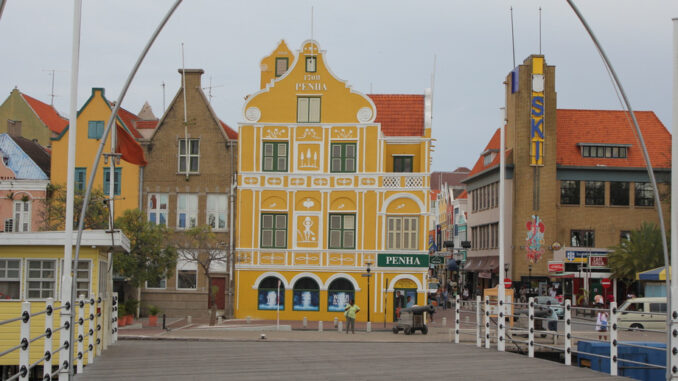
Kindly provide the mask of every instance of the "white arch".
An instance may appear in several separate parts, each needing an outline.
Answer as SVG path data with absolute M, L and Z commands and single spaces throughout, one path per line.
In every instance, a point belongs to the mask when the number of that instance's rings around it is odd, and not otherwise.
M 402 279 L 408 279 L 414 281 L 417 286 L 417 291 L 420 292 L 425 292 L 420 281 L 414 276 L 410 274 L 401 274 L 399 275 L 398 275 L 393 278 L 388 286 L 387 292 L 392 292 L 394 291 L 394 287 L 397 282 Z
M 289 289 L 289 284 L 286 279 L 283 275 L 277 272 L 267 272 L 263 273 L 256 279 L 252 288 L 254 289 L 258 289 L 259 288 L 259 284 L 266 278 L 270 276 L 276 277 L 280 279 L 285 289 Z
M 382 209 L 382 213 L 386 213 L 387 211 L 388 206 L 394 201 L 401 198 L 405 198 L 410 199 L 416 202 L 419 207 L 419 212 L 422 213 L 425 209 L 425 207 L 421 200 L 413 195 L 408 193 L 397 193 L 385 200 Z
M 298 274 L 291 279 L 290 284 L 292 288 L 293 288 L 296 282 L 300 279 L 306 277 L 314 279 L 317 283 L 320 290 L 327 290 L 324 286 L 323 281 L 315 274 L 307 272 L 302 273 Z
M 359 291 L 361 290 L 358 283 L 357 282 L 352 276 L 345 273 L 336 273 L 329 277 L 325 283 L 324 287 L 323 285 L 323 290 L 328 290 L 330 284 L 336 279 L 340 278 L 344 278 L 351 282 L 353 284 L 354 288 L 355 291 Z

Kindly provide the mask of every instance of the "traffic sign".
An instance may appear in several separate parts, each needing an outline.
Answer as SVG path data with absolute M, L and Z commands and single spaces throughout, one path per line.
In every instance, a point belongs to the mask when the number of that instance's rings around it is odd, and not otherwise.
M 603 278 L 601 281 L 601 283 L 602 287 L 606 289 L 610 287 L 611 285 L 611 280 L 608 278 Z
M 504 285 L 506 289 L 510 289 L 512 285 L 512 280 L 509 278 L 505 278 L 504 281 Z

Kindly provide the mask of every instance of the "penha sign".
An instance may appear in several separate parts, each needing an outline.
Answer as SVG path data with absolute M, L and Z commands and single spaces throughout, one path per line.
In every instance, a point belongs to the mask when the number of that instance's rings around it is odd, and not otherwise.
M 429 267 L 429 254 L 378 254 L 378 267 Z

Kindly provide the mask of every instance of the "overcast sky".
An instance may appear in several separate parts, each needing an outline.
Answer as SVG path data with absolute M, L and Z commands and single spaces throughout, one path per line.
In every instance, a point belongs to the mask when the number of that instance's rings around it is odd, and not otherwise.
M 166 98 L 169 103 L 180 86 L 181 42 L 185 44 L 185 67 L 204 69 L 203 87 L 212 82 L 212 106 L 220 118 L 235 128 L 242 119 L 243 96 L 259 90 L 259 60 L 270 53 L 282 38 L 292 50 L 297 50 L 303 41 L 311 37 L 311 7 L 314 7 L 314 38 L 318 41 L 333 72 L 363 93 L 423 93 L 431 84 L 435 56 L 433 136 L 437 141 L 433 159 L 433 170 L 453 170 L 459 166 L 471 167 L 501 121 L 498 109 L 504 105 L 503 77 L 513 68 L 509 6 L 514 8 L 516 64 L 540 50 L 538 8 L 542 6 L 542 51 L 548 64 L 556 66 L 556 87 L 559 108 L 598 109 L 620 109 L 620 105 L 598 53 L 566 1 L 501 0 L 465 1 L 344 0 L 340 1 L 303 0 L 263 1 L 184 0 L 157 40 L 133 82 L 122 106 L 136 113 L 147 100 L 158 117 L 163 111 L 162 83 L 166 83 Z M 672 17 L 678 17 L 678 0 L 577 0 L 578 5 L 612 61 L 635 110 L 653 110 L 670 131 L 671 127 L 672 39 Z M 50 103 L 51 70 L 55 70 L 55 107 L 64 115 L 68 114 L 73 2 L 64 0 L 8 0 L 0 24 L 0 49 L 3 53 L 0 81 L 0 102 L 17 86 L 22 92 Z M 135 59 L 174 0 L 84 0 L 78 107 L 89 97 L 92 87 L 105 87 L 108 99 L 116 99 Z

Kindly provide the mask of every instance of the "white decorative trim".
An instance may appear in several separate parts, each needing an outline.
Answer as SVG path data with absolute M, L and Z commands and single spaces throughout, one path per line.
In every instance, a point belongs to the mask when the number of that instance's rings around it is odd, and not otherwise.
M 394 287 L 397 282 L 402 279 L 408 279 L 414 281 L 417 286 L 417 292 L 425 292 L 425 288 L 422 288 L 422 283 L 414 275 L 408 274 L 401 274 L 396 276 L 391 280 L 389 285 L 388 286 L 387 292 L 394 292 Z
M 344 278 L 351 282 L 352 283 L 354 287 L 354 291 L 361 291 L 361 290 L 358 283 L 353 276 L 349 275 L 345 273 L 335 273 L 326 280 L 326 281 L 324 286 L 326 290 L 332 282 L 333 281 L 339 278 Z
M 357 113 L 357 118 L 359 122 L 364 123 L 368 122 L 372 119 L 372 115 L 373 113 L 371 109 L 367 107 L 362 107 Z
M 245 119 L 251 122 L 258 122 L 261 117 L 261 112 L 259 108 L 257 107 L 250 107 L 246 109 L 245 114 Z
M 296 282 L 300 279 L 306 277 L 314 279 L 317 283 L 319 287 L 320 290 L 323 291 L 327 290 L 327 285 L 323 283 L 323 282 L 319 276 L 313 273 L 308 272 L 304 272 L 298 274 L 291 279 L 289 283 L 290 283 L 291 287 L 293 288 Z
M 255 281 L 252 287 L 252 289 L 258 289 L 261 282 L 262 281 L 266 278 L 270 276 L 276 277 L 280 279 L 281 280 L 284 287 L 286 289 L 290 288 L 288 283 L 285 277 L 281 274 L 277 272 L 267 272 L 260 274 L 260 275 Z
M 425 206 L 419 198 L 415 197 L 411 194 L 407 193 L 397 193 L 385 200 L 383 204 L 381 213 L 386 213 L 389 206 L 392 202 L 400 198 L 405 198 L 410 199 L 416 202 L 420 209 L 420 213 L 424 213 L 426 209 L 425 210 Z

